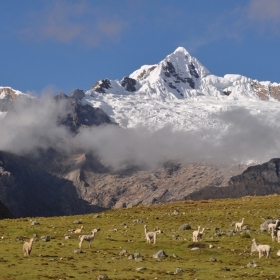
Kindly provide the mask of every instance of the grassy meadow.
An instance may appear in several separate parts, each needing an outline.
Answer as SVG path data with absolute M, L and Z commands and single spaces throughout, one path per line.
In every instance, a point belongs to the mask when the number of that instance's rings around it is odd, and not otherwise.
M 280 258 L 276 255 L 280 247 L 280 243 L 273 242 L 269 233 L 260 231 L 260 224 L 269 218 L 280 218 L 280 195 L 274 195 L 263 197 L 245 197 L 238 199 L 212 200 L 206 201 L 188 201 L 152 206 L 139 206 L 127 209 L 117 209 L 95 214 L 55 217 L 46 218 L 42 217 L 0 220 L 0 279 L 97 279 L 101 275 L 107 275 L 109 279 L 245 279 L 249 278 L 262 279 L 280 279 Z M 74 253 L 79 244 L 78 234 L 70 233 L 69 230 L 78 228 L 84 226 L 82 234 L 88 234 L 93 228 L 101 228 L 96 234 L 91 249 L 88 249 L 88 242 L 84 242 L 82 246 L 82 253 Z M 258 252 L 251 253 L 251 246 L 253 237 L 261 244 L 268 244 L 272 246 L 271 258 L 258 258 Z M 157 227 L 164 231 L 157 238 L 157 244 L 147 244 L 144 235 L 144 224 L 152 231 Z M 36 233 L 39 241 L 34 243 L 30 257 L 23 257 L 22 248 L 24 241 L 28 241 Z M 244 224 L 249 226 L 251 230 L 245 230 L 232 236 L 225 234 L 235 228 L 231 225 L 235 221 L 240 222 L 244 216 Z M 194 245 L 192 241 L 192 233 L 199 225 L 206 230 L 202 240 Z M 167 254 L 166 258 L 159 259 L 153 258 L 153 254 L 162 249 Z M 137 252 L 143 260 L 139 262 L 127 257 Z M 192 230 L 179 230 L 180 226 L 186 224 L 191 226 Z M 49 242 L 42 241 L 40 237 L 48 235 L 52 238 Z M 250 261 L 255 261 L 258 267 L 246 267 Z M 39 221 L 39 225 L 30 226 L 33 220 Z M 122 256 L 118 253 L 125 249 L 128 253 Z M 181 268 L 183 272 L 175 274 L 176 268 Z M 65 239 L 64 234 L 72 235 L 70 239 Z M 81 220 L 81 224 L 74 224 L 74 220 Z M 145 270 L 137 271 L 137 269 L 144 266 Z M 191 250 L 192 247 L 199 247 L 199 250 Z M 15 240 L 20 236 L 25 240 Z M 216 261 L 209 260 L 214 257 Z M 174 211 L 179 211 L 176 216 Z M 139 218 L 143 223 L 138 223 Z M 209 248 L 210 243 L 214 248 Z

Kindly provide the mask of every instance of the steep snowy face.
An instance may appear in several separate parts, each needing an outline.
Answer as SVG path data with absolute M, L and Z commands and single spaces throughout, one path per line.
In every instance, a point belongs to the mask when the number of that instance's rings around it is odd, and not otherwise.
M 130 78 L 134 79 L 139 82 L 140 85 L 139 92 L 146 95 L 164 100 L 180 99 L 196 95 L 198 90 L 200 89 L 201 80 L 211 73 L 194 57 L 192 57 L 184 48 L 180 47 L 175 50 L 175 52 L 169 55 L 162 61 L 155 65 L 143 66 L 131 74 Z

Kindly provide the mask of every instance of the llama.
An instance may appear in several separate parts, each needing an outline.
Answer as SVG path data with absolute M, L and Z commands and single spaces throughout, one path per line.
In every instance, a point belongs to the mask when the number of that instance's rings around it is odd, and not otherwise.
M 79 248 L 81 249 L 83 241 L 88 241 L 89 243 L 88 249 L 89 248 L 91 248 L 91 244 L 95 236 L 95 234 L 98 230 L 99 229 L 95 229 L 90 232 L 93 234 L 89 235 L 80 235 L 79 237 L 80 241 L 79 244 Z
M 244 218 L 242 218 L 242 221 L 237 223 L 235 223 L 235 230 L 238 231 L 240 230 L 241 231 L 242 226 L 244 222 Z
M 203 228 L 201 232 L 198 233 L 197 237 L 197 241 L 200 241 L 202 239 L 202 235 L 203 235 L 205 229 Z
M 150 244 L 152 239 L 154 240 L 154 244 L 156 244 L 156 242 L 157 234 L 162 233 L 162 232 L 158 227 L 156 231 L 152 232 L 148 232 L 147 227 L 147 225 L 144 225 L 145 236 L 146 238 L 147 243 L 149 243 Z
M 271 231 L 276 230 L 278 226 L 279 222 L 279 220 L 276 220 L 275 223 L 272 223 L 268 224 L 268 232 Z
M 34 236 L 33 238 L 31 238 L 29 242 L 25 242 L 23 245 L 23 253 L 25 257 L 30 256 L 30 255 L 32 248 L 33 243 L 35 240 Z
M 266 255 L 266 258 L 269 258 L 270 257 L 271 247 L 272 246 L 266 245 L 261 245 L 257 244 L 256 240 L 254 239 L 252 240 L 253 244 L 259 253 L 259 258 L 260 258 L 264 255 Z
M 198 236 L 200 232 L 200 226 L 198 226 L 198 230 L 194 231 L 193 234 L 193 242 L 197 242 L 198 240 Z
M 83 226 L 81 226 L 81 228 L 75 230 L 74 233 L 81 233 L 81 232 L 83 228 Z

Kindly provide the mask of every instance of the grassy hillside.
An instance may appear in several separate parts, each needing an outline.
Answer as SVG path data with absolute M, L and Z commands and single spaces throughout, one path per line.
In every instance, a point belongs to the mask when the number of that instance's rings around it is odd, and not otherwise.
M 276 254 L 280 248 L 280 243 L 273 242 L 269 234 L 260 230 L 260 225 L 267 218 L 280 218 L 280 195 L 273 195 L 264 197 L 244 197 L 240 199 L 211 200 L 207 201 L 188 201 L 148 207 L 140 206 L 128 209 L 112 210 L 97 214 L 61 217 L 43 218 L 8 219 L 0 221 L 0 279 L 96 279 L 100 275 L 106 274 L 110 279 L 242 279 L 250 277 L 260 279 L 276 279 L 280 278 L 279 258 Z M 67 230 L 79 228 L 81 224 L 74 224 L 74 220 L 80 220 L 84 226 L 83 233 L 88 234 L 93 228 L 101 228 L 97 233 L 91 249 L 87 249 L 88 243 L 84 242 L 82 248 L 83 253 L 76 254 L 73 250 L 78 249 L 78 234 L 71 233 Z M 271 259 L 259 258 L 257 253 L 251 253 L 251 246 L 253 237 L 261 244 L 268 244 L 272 246 Z M 29 240 L 36 233 L 40 240 L 34 244 L 30 257 L 24 257 L 22 252 L 23 240 L 16 241 L 16 237 L 21 237 L 25 240 Z M 144 223 L 151 232 L 156 226 L 165 231 L 157 236 L 157 244 L 146 244 L 144 236 Z M 229 237 L 228 233 L 235 228 L 231 225 L 235 221 L 241 221 L 245 217 L 244 225 L 249 225 L 250 229 Z M 205 233 L 202 240 L 195 245 L 192 241 L 192 233 L 199 225 L 205 228 Z M 153 254 L 162 249 L 168 256 L 162 259 L 154 259 Z M 143 262 L 138 262 L 133 259 L 128 259 L 128 255 L 139 252 Z M 182 224 L 190 224 L 192 230 L 178 230 Z M 41 236 L 51 236 L 50 242 L 42 242 Z M 250 261 L 256 261 L 258 267 L 246 267 Z M 176 268 L 183 268 L 183 273 L 174 274 Z M 30 226 L 33 220 L 39 221 L 39 225 Z M 127 254 L 123 256 L 118 255 L 123 250 L 127 250 Z M 64 234 L 72 235 L 69 240 L 65 240 Z M 135 269 L 140 267 L 147 268 L 139 272 Z M 197 246 L 200 250 L 190 250 Z M 180 214 L 174 215 L 176 209 Z M 216 261 L 209 260 L 214 257 Z M 210 243 L 214 248 L 209 248 Z M 139 223 L 140 218 L 143 223 Z

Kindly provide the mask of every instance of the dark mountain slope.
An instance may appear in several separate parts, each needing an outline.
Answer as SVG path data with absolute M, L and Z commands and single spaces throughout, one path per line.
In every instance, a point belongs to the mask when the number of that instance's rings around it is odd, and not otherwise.
M 14 218 L 14 216 L 8 208 L 0 201 L 0 219 Z
M 185 199 L 201 200 L 204 199 L 229 198 L 236 198 L 249 195 L 259 195 L 257 196 L 272 194 L 280 194 L 280 158 L 275 158 L 263 164 L 249 167 L 240 175 L 235 176 L 230 179 L 227 187 L 218 187 L 208 186 L 200 190 L 190 194 L 185 197 Z
M 28 158 L 18 156 L 5 152 L 0 152 L 0 199 L 11 211 L 15 217 L 36 216 L 52 216 L 63 215 L 80 214 L 104 210 L 104 208 L 88 204 L 85 200 L 80 199 L 76 189 L 72 182 L 54 175 L 46 172 L 40 168 L 33 164 L 29 163 Z
M 87 104 L 82 104 L 81 99 L 86 95 L 82 90 L 76 89 L 71 93 L 69 97 L 61 92 L 53 98 L 58 102 L 66 102 L 67 115 L 59 119 L 58 122 L 60 125 L 64 125 L 70 128 L 71 132 L 75 134 L 78 133 L 79 128 L 84 127 L 98 126 L 102 124 L 116 124 L 111 121 L 109 117 L 102 109 L 93 107 Z

